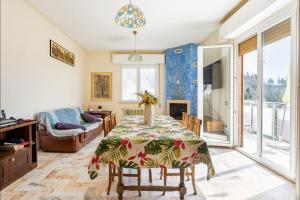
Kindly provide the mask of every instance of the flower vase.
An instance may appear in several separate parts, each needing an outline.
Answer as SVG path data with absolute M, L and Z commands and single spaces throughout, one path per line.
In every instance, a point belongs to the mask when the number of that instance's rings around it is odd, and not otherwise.
M 154 110 L 154 106 L 149 104 L 145 104 L 144 113 L 144 120 L 146 125 L 150 125 L 151 126 L 154 122 L 154 116 L 155 118 Z

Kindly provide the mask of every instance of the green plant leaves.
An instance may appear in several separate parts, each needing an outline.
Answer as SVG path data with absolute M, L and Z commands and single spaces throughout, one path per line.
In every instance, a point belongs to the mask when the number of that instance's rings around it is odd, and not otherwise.
M 95 152 L 97 154 L 95 155 L 100 155 L 104 153 L 109 150 L 109 147 L 106 145 L 104 140 L 101 142 L 100 143 L 97 148 Z
M 206 143 L 204 143 L 198 147 L 198 153 L 202 153 L 206 155 L 208 154 L 208 148 Z
M 138 164 L 132 161 L 124 160 L 119 160 L 119 165 L 120 167 L 129 168 L 137 168 L 140 166 Z
M 117 162 L 121 159 L 125 159 L 128 154 L 127 148 L 126 145 L 121 145 L 121 138 L 116 136 L 114 137 L 112 137 L 106 140 L 105 139 L 105 144 L 109 147 L 108 154 L 109 158 L 115 162 Z
M 159 161 L 158 160 L 154 160 L 149 158 L 144 162 L 144 166 L 151 168 L 158 168 L 159 166 Z
M 153 140 L 147 144 L 144 149 L 146 153 L 152 155 L 156 155 L 162 152 L 162 149 L 160 140 Z
M 173 160 L 175 160 L 181 157 L 181 151 L 179 147 L 178 146 L 174 146 L 173 143 L 174 143 L 173 140 L 164 140 L 162 141 L 161 142 L 161 146 L 162 150 L 161 154 L 160 159 L 163 163 L 167 163 L 171 165 Z
M 94 171 L 90 171 L 89 174 L 91 179 L 95 179 L 98 175 L 98 172 Z
M 172 163 L 172 168 L 186 168 L 190 166 L 191 166 L 191 164 L 183 161 L 183 162 L 177 160 L 173 160 Z

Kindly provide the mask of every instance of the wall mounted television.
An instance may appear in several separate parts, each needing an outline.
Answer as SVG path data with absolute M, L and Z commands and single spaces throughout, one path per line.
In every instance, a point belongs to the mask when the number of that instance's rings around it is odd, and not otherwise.
M 215 62 L 204 67 L 203 70 L 203 83 L 206 88 L 207 85 L 211 85 L 212 87 L 212 89 L 218 89 L 222 88 L 222 60 L 219 60 Z

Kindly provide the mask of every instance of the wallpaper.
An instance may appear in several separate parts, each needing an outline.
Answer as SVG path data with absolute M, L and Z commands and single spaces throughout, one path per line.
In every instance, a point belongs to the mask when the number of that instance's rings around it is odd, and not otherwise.
M 171 48 L 166 50 L 166 100 L 190 100 L 191 102 L 190 107 L 190 111 L 191 115 L 197 116 L 197 83 L 194 81 L 197 81 L 197 44 L 192 44 L 187 44 L 179 47 Z

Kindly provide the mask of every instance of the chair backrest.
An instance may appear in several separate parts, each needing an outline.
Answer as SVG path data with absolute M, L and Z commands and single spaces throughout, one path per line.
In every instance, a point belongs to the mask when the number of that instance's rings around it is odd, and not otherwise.
M 111 115 L 111 121 L 110 119 L 111 123 L 111 127 L 109 128 L 113 129 L 116 125 L 117 124 L 116 121 L 116 113 L 112 112 Z
M 201 134 L 201 128 L 202 120 L 198 118 L 193 116 L 194 117 L 190 117 L 191 130 L 193 131 L 195 135 L 200 136 Z
M 104 132 L 104 136 L 108 136 L 107 135 L 111 130 L 111 121 L 110 123 L 111 119 L 110 121 L 110 116 L 106 116 L 103 120 L 104 121 L 103 126 Z
M 189 120 L 189 114 L 185 112 L 183 112 L 182 115 L 182 123 L 184 127 L 188 128 Z

